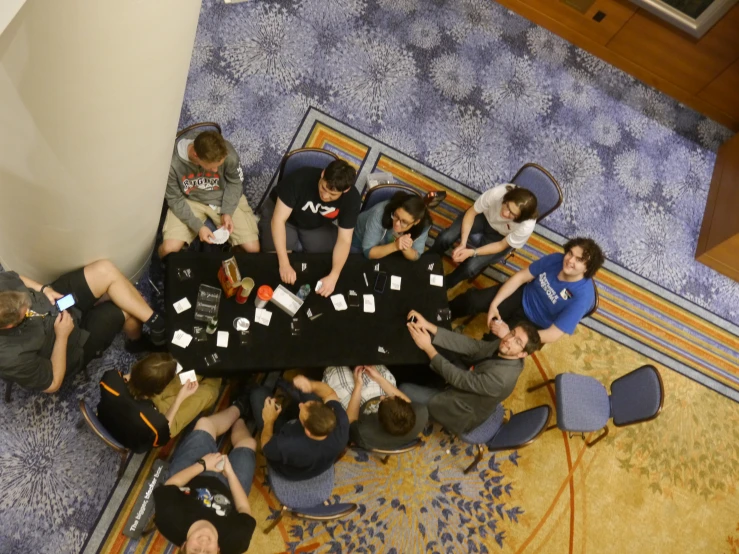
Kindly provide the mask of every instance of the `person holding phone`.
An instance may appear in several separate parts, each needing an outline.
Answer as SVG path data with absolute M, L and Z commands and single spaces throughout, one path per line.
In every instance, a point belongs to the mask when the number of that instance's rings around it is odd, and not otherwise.
M 0 272 L 0 377 L 31 390 L 53 393 L 59 389 L 66 376 L 76 374 L 92 360 L 101 356 L 121 329 L 132 342 L 128 344 L 134 351 L 165 344 L 166 338 L 164 318 L 153 310 L 126 277 L 109 260 L 101 260 L 62 276 L 50 284 L 43 284 L 12 271 Z M 149 328 L 149 341 L 142 339 L 142 324 Z M 59 311 L 56 302 L 67 309 Z M 101 301 L 103 295 L 110 300 Z M 68 308 L 70 300 L 75 304 Z
M 381 202 L 359 215 L 352 242 L 352 254 L 361 252 L 369 259 L 378 259 L 399 252 L 408 260 L 416 261 L 423 253 L 431 226 L 431 221 L 425 200 L 417 195 L 399 191 L 393 195 L 391 199 Z

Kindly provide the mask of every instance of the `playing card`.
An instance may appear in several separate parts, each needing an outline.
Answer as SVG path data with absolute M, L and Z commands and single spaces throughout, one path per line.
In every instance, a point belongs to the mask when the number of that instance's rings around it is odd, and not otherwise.
M 223 244 L 229 239 L 230 233 L 224 228 L 222 227 L 213 232 L 214 240 L 214 244 Z
M 173 306 L 178 314 L 183 312 L 192 307 L 191 306 L 191 305 L 187 298 L 185 297 L 174 303 Z
M 365 313 L 375 313 L 375 305 L 374 296 L 371 294 L 364 294 L 363 297 L 364 308 L 363 309 Z
M 255 322 L 259 323 L 266 326 L 269 326 L 272 316 L 272 312 L 269 311 L 262 308 L 256 308 L 255 313 Z
M 183 372 L 179 373 L 179 375 L 180 381 L 182 385 L 186 384 L 189 381 L 197 381 L 197 377 L 195 371 L 193 370 Z
M 347 310 L 347 304 L 342 294 L 337 294 L 330 297 L 333 304 L 336 310 L 338 311 Z
M 430 284 L 434 286 L 443 287 L 443 276 L 435 274 L 431 274 L 430 277 Z
M 401 277 L 399 276 L 393 276 L 395 275 L 391 276 L 391 289 L 394 290 L 400 290 L 401 288 Z
M 216 342 L 217 347 L 222 347 L 224 348 L 228 347 L 229 337 L 229 335 L 228 331 L 218 331 L 217 334 L 217 344 Z
M 179 362 L 177 362 L 176 370 L 176 374 L 178 374 L 182 372 L 183 368 Z
M 173 336 L 172 343 L 183 348 L 187 348 L 192 340 L 192 336 L 185 332 L 181 330 L 177 330 Z

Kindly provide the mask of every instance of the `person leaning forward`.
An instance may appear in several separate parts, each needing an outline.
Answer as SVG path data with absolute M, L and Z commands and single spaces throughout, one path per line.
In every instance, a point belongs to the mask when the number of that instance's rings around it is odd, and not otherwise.
M 175 145 L 170 168 L 165 196 L 169 208 L 163 227 L 163 241 L 158 250 L 161 259 L 171 253 L 179 251 L 197 236 L 205 243 L 213 243 L 215 239 L 212 232 L 204 223 L 207 217 L 230 233 L 229 242 L 234 245 L 239 245 L 245 252 L 259 252 L 258 230 L 255 217 L 243 193 L 243 173 L 238 156 L 233 146 L 216 131 L 200 131 L 194 130 L 179 139 Z
M 413 402 L 428 405 L 429 415 L 449 430 L 457 434 L 467 433 L 482 424 L 513 391 L 524 366 L 524 358 L 541 348 L 540 336 L 534 326 L 527 322 L 516 324 L 506 337 L 492 342 L 477 340 L 439 327 L 427 321 L 417 311 L 410 311 L 408 318 L 415 316 L 416 322 L 409 322 L 408 327 L 414 341 L 429 357 L 432 370 L 442 376 L 451 387 L 443 390 L 407 383 L 399 387 Z M 449 352 L 440 354 L 437 347 Z
M 332 294 L 350 251 L 354 229 L 360 209 L 361 199 L 355 187 L 356 170 L 344 160 L 332 161 L 325 169 L 305 167 L 297 170 L 278 183 L 263 207 L 259 224 L 262 251 L 278 253 L 280 279 L 287 284 L 294 284 L 297 276 L 288 256 L 288 252 L 301 250 L 310 253 L 324 253 L 333 252 L 332 268 L 329 274 L 321 279 L 322 287 L 315 292 L 326 298 Z

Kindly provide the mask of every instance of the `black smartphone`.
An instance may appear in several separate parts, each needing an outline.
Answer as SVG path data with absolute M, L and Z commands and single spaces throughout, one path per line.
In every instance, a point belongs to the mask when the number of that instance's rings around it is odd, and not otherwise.
M 374 287 L 374 290 L 379 293 L 383 293 L 386 285 L 387 277 L 387 273 L 383 271 L 379 271 L 377 275 Z
M 66 310 L 70 308 L 76 304 L 76 300 L 73 294 L 67 294 L 61 298 L 56 301 L 56 306 L 60 312 Z

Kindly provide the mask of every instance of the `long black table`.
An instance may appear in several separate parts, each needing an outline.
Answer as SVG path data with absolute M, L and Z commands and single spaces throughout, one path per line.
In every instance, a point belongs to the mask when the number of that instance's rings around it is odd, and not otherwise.
M 318 296 L 314 290 L 317 281 L 330 272 L 331 254 L 290 254 L 290 260 L 297 273 L 296 284 L 285 288 L 296 294 L 301 284 L 310 284 L 311 292 L 296 315 L 302 328 L 298 337 L 292 334 L 290 316 L 270 301 L 265 308 L 273 313 L 268 327 L 254 321 L 256 290 L 265 284 L 275 288 L 281 283 L 276 254 L 235 254 L 242 278 L 251 277 L 256 284 L 246 303 L 238 304 L 235 297 L 221 297 L 218 319 L 218 331 L 229 331 L 228 348 L 216 347 L 216 333 L 199 343 L 195 339 L 184 349 L 171 343 L 175 331 L 182 330 L 194 336 L 193 326 L 205 327 L 205 323 L 193 319 L 199 285 L 206 284 L 220 288 L 217 274 L 222 261 L 234 254 L 181 252 L 169 255 L 165 296 L 170 350 L 186 370 L 195 369 L 201 374 L 212 376 L 233 376 L 248 372 L 342 365 L 351 366 L 365 364 L 406 365 L 429 363 L 426 355 L 415 346 L 406 327 L 406 314 L 414 308 L 431 321 L 437 321 L 438 310 L 448 308 L 446 289 L 430 284 L 430 274 L 444 275 L 441 259 L 437 254 L 424 254 L 420 260 L 411 262 L 396 254 L 380 260 L 367 260 L 361 255 L 350 255 L 332 294 L 342 293 L 348 304 L 350 288 L 358 293 L 360 306 L 336 312 L 331 299 Z M 249 344 L 240 345 L 240 333 L 233 327 L 233 319 L 244 316 L 251 322 Z M 375 265 L 388 274 L 383 294 L 374 291 L 376 275 Z M 375 294 L 375 313 L 364 313 L 363 294 Z M 185 296 L 193 307 L 177 315 L 172 305 Z M 217 352 L 220 362 L 207 368 L 204 357 Z M 178 269 L 190 269 L 193 277 L 183 281 L 178 277 Z M 401 290 L 391 290 L 392 275 L 401 276 Z M 323 315 L 311 321 L 306 314 L 308 308 Z M 367 287 L 362 273 L 367 275 Z

